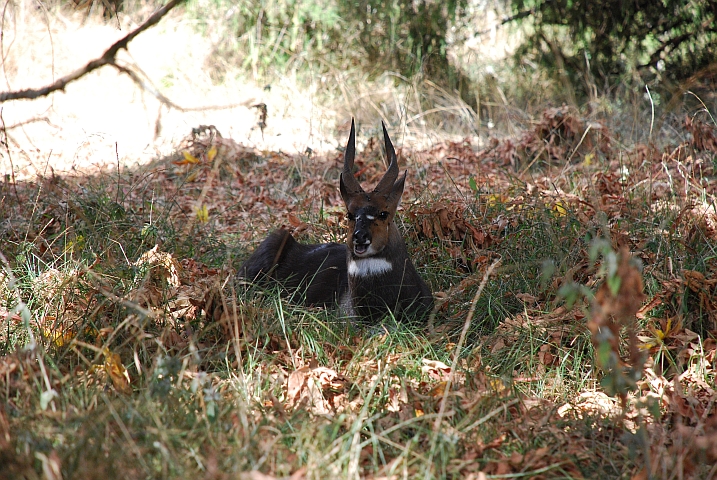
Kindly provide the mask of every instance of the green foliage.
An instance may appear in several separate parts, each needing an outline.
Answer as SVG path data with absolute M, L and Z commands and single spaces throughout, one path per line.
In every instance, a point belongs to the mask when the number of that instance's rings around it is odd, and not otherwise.
M 359 0 L 354 3 L 342 3 L 341 7 L 344 18 L 354 18 L 355 27 L 359 30 L 358 43 L 368 56 L 369 64 L 386 64 L 406 76 L 410 76 L 420 71 L 432 78 L 443 76 L 451 71 L 447 57 L 448 37 L 452 25 L 462 19 L 467 0 L 448 0 L 444 2 L 433 0 L 414 1 L 410 0 Z
M 387 2 L 376 0 L 359 0 L 355 2 L 319 2 L 315 0 L 272 0 L 265 2 L 246 0 L 231 3 L 224 0 L 197 0 L 189 5 L 190 11 L 204 27 L 210 37 L 216 38 L 215 47 L 224 58 L 250 69 L 256 77 L 270 80 L 273 74 L 293 72 L 303 73 L 309 64 L 313 73 L 337 68 L 358 67 L 371 73 L 391 69 L 409 77 L 421 72 L 440 83 L 447 81 L 455 83 L 457 75 L 449 64 L 447 54 L 449 33 L 454 23 L 462 18 L 466 0 L 450 0 L 446 2 L 395 0 Z
M 533 28 L 526 41 L 517 53 L 519 57 L 536 57 L 541 64 L 559 75 L 568 75 L 574 86 L 579 83 L 579 75 L 585 72 L 609 86 L 617 77 L 624 80 L 634 76 L 676 81 L 688 78 L 714 62 L 714 47 L 717 42 L 717 9 L 711 0 L 675 0 L 624 2 L 619 0 L 512 0 L 514 11 L 523 12 L 530 10 L 532 14 L 527 17 Z
M 328 52 L 331 42 L 335 43 L 340 36 L 339 28 L 341 23 L 336 6 L 313 0 L 272 0 L 265 2 L 257 2 L 249 0 L 241 0 L 237 2 L 228 2 L 224 0 L 198 0 L 190 4 L 190 13 L 200 21 L 210 36 L 216 38 L 215 48 L 228 59 L 240 62 L 243 66 L 252 68 L 255 74 L 270 73 L 269 66 L 277 67 L 280 71 L 285 69 L 311 52 L 320 54 Z

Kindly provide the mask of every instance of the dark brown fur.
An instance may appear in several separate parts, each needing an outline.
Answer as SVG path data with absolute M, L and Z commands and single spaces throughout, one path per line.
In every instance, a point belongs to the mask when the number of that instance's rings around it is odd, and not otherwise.
M 390 314 L 399 320 L 424 318 L 432 311 L 433 303 L 431 292 L 416 270 L 409 256 L 403 239 L 394 221 L 396 212 L 404 188 L 406 172 L 399 179 L 396 155 L 384 125 L 384 137 L 389 165 L 387 172 L 372 192 L 365 192 L 353 175 L 352 171 L 355 153 L 355 130 L 353 122 L 344 158 L 344 167 L 340 181 L 340 191 L 347 209 L 349 227 L 346 245 L 332 243 L 313 245 L 300 244 L 285 230 L 277 230 L 265 239 L 240 269 L 239 275 L 247 279 L 265 283 L 269 281 L 278 282 L 285 294 L 295 301 L 309 305 L 327 305 L 339 302 L 346 314 L 363 321 L 376 322 Z
M 239 276 L 265 286 L 274 283 L 278 283 L 286 297 L 296 303 L 325 306 L 337 304 L 348 289 L 347 278 L 346 245 L 337 243 L 315 244 L 300 244 L 286 230 L 280 229 L 271 233 L 259 246 L 239 269 Z
M 432 310 L 433 300 L 431 292 L 416 270 L 409 256 L 403 239 L 395 223 L 395 216 L 405 184 L 406 172 L 399 178 L 396 153 L 384 125 L 383 129 L 386 153 L 389 164 L 387 172 L 372 192 L 366 193 L 352 174 L 355 150 L 353 124 L 346 152 L 344 166 L 340 181 L 340 189 L 347 211 L 349 234 L 347 239 L 349 292 L 351 309 L 355 315 L 364 320 L 377 321 L 391 312 L 397 319 L 425 317 Z M 386 272 L 368 273 L 360 266 L 362 262 L 375 267 L 391 266 Z
M 407 253 L 404 241 L 395 225 L 391 224 L 388 246 L 382 252 L 384 256 L 392 265 L 392 270 L 388 273 L 380 275 L 364 277 L 349 275 L 348 280 L 351 303 L 353 314 L 363 320 L 374 322 L 391 313 L 399 320 L 411 319 L 420 320 L 430 313 L 433 307 L 433 298 L 429 288 L 417 272 Z M 353 252 L 349 252 L 349 259 L 353 256 Z

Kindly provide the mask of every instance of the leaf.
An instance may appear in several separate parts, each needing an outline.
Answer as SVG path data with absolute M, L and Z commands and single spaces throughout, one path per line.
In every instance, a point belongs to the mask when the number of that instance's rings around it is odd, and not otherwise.
M 341 406 L 345 407 L 346 393 L 348 389 L 348 380 L 331 368 L 319 366 L 313 367 L 305 366 L 292 372 L 287 380 L 287 406 L 292 408 L 305 405 L 312 414 L 325 415 L 336 411 L 337 407 Z
M 206 414 L 209 420 L 212 421 L 216 420 L 217 414 L 217 406 L 216 402 L 212 401 L 210 401 L 206 403 Z
M 598 344 L 597 355 L 598 365 L 602 368 L 607 370 L 613 368 L 617 363 L 610 344 L 606 342 Z
M 104 368 L 111 380 L 115 389 L 121 393 L 126 394 L 132 393 L 132 390 L 130 386 L 130 378 L 128 372 L 122 363 L 119 355 L 105 348 L 102 353 L 105 355 Z
M 301 225 L 302 221 L 294 214 L 293 213 L 289 213 L 288 218 L 289 222 L 293 227 L 297 227 Z
M 423 372 L 433 379 L 441 381 L 445 381 L 450 374 L 451 368 L 443 362 L 436 360 L 432 360 L 423 358 L 422 360 L 423 366 L 420 368 Z
M 291 373 L 287 381 L 287 400 L 292 407 L 297 400 L 299 394 L 306 383 L 307 378 L 310 372 L 310 368 L 306 366 L 301 368 L 300 368 Z
M 515 297 L 522 301 L 524 303 L 528 305 L 532 305 L 538 302 L 538 298 L 532 295 L 525 293 L 517 293 L 519 294 L 515 294 Z
M 567 309 L 571 309 L 580 297 L 581 292 L 579 286 L 576 282 L 569 282 L 561 286 L 558 292 L 558 297 L 565 299 Z
M 42 325 L 41 329 L 44 337 L 52 341 L 55 346 L 62 347 L 71 341 L 75 335 L 72 329 L 68 328 L 66 324 L 56 322 L 56 317 L 51 315 L 45 315 L 42 319 Z
M 486 203 L 489 207 L 492 207 L 497 205 L 503 202 L 503 197 L 499 194 L 492 194 L 487 196 Z
M 441 397 L 444 395 L 446 386 L 447 386 L 447 382 L 443 381 L 441 382 L 440 382 L 434 387 L 429 391 L 429 395 L 435 398 Z
M 184 159 L 172 162 L 176 165 L 186 165 L 197 164 L 200 162 L 197 158 L 187 151 L 183 151 L 182 153 L 184 158 L 182 158 Z
M 217 149 L 215 145 L 211 145 L 213 146 L 207 151 L 207 158 L 209 162 L 212 162 L 216 156 L 217 154 Z
M 621 277 L 617 276 L 611 276 L 606 279 L 606 282 L 609 288 L 609 289 L 613 296 L 617 296 L 619 291 L 622 280 Z
M 556 271 L 556 266 L 554 261 L 550 259 L 543 261 L 542 265 L 541 270 L 540 278 L 541 284 L 544 288 L 552 278 Z
M 559 216 L 566 216 L 567 214 L 567 210 L 563 205 L 560 201 L 556 202 L 553 208 L 553 211 Z
M 195 209 L 197 220 L 201 223 L 207 223 L 209 218 L 208 210 L 206 205 L 202 205 L 201 207 L 196 207 Z

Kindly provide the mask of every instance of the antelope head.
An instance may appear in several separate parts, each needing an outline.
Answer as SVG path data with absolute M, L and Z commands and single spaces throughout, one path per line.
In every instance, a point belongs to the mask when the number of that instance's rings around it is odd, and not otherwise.
M 404 188 L 406 172 L 399 178 L 399 172 L 395 150 L 390 139 L 385 126 L 382 122 L 386 153 L 388 162 L 388 169 L 373 191 L 369 192 L 364 191 L 352 172 L 355 155 L 355 126 L 352 118 L 351 130 L 344 156 L 344 167 L 340 177 L 340 193 L 347 209 L 348 225 L 349 229 L 348 242 L 351 258 L 357 259 L 370 258 L 380 255 L 389 244 L 391 240 L 391 226 L 395 231 L 394 218 Z

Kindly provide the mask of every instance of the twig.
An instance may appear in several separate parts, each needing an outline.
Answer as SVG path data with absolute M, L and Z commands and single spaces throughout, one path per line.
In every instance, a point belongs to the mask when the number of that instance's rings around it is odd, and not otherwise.
M 195 107 L 183 107 L 178 105 L 160 92 L 157 88 L 145 81 L 133 70 L 127 67 L 120 65 L 115 62 L 107 63 L 115 68 L 120 72 L 127 74 L 134 83 L 140 88 L 156 98 L 161 103 L 171 108 L 184 112 L 196 111 L 215 110 L 230 109 L 238 107 L 248 107 L 254 100 L 252 99 L 241 103 L 222 105 L 218 105 Z
M 133 82 L 143 90 L 149 93 L 162 103 L 170 107 L 181 111 L 185 111 L 185 109 L 177 105 L 159 91 L 153 86 L 148 84 L 141 79 L 137 73 L 130 69 L 114 62 L 108 63 L 119 71 L 119 72 L 127 74 Z
M 16 186 L 16 182 L 13 162 L 12 160 L 12 156 L 10 152 L 7 130 L 5 125 L 2 108 L 0 108 L 0 133 L 2 133 L 2 137 L 0 137 L 0 144 L 4 146 L 6 150 L 8 157 L 10 165 L 10 171 L 12 182 L 13 190 L 19 205 L 21 202 L 17 190 Z
M 0 103 L 10 100 L 23 99 L 33 99 L 44 96 L 58 90 L 64 90 L 68 84 L 105 65 L 113 65 L 117 68 L 119 68 L 116 64 L 116 55 L 122 49 L 127 49 L 127 45 L 137 36 L 141 33 L 157 23 L 170 11 L 185 0 L 171 0 L 168 4 L 158 10 L 147 19 L 143 24 L 115 43 L 100 57 L 88 62 L 83 68 L 79 69 L 72 73 L 57 80 L 53 84 L 37 89 L 28 89 L 17 91 L 13 91 L 0 93 Z
M 25 120 L 12 124 L 8 126 L 7 125 L 3 126 L 3 130 L 10 130 L 24 126 L 30 124 L 38 122 L 44 122 L 48 124 L 48 125 L 52 127 L 59 128 L 52 123 L 48 117 L 44 116 L 42 117 L 36 117 Z

